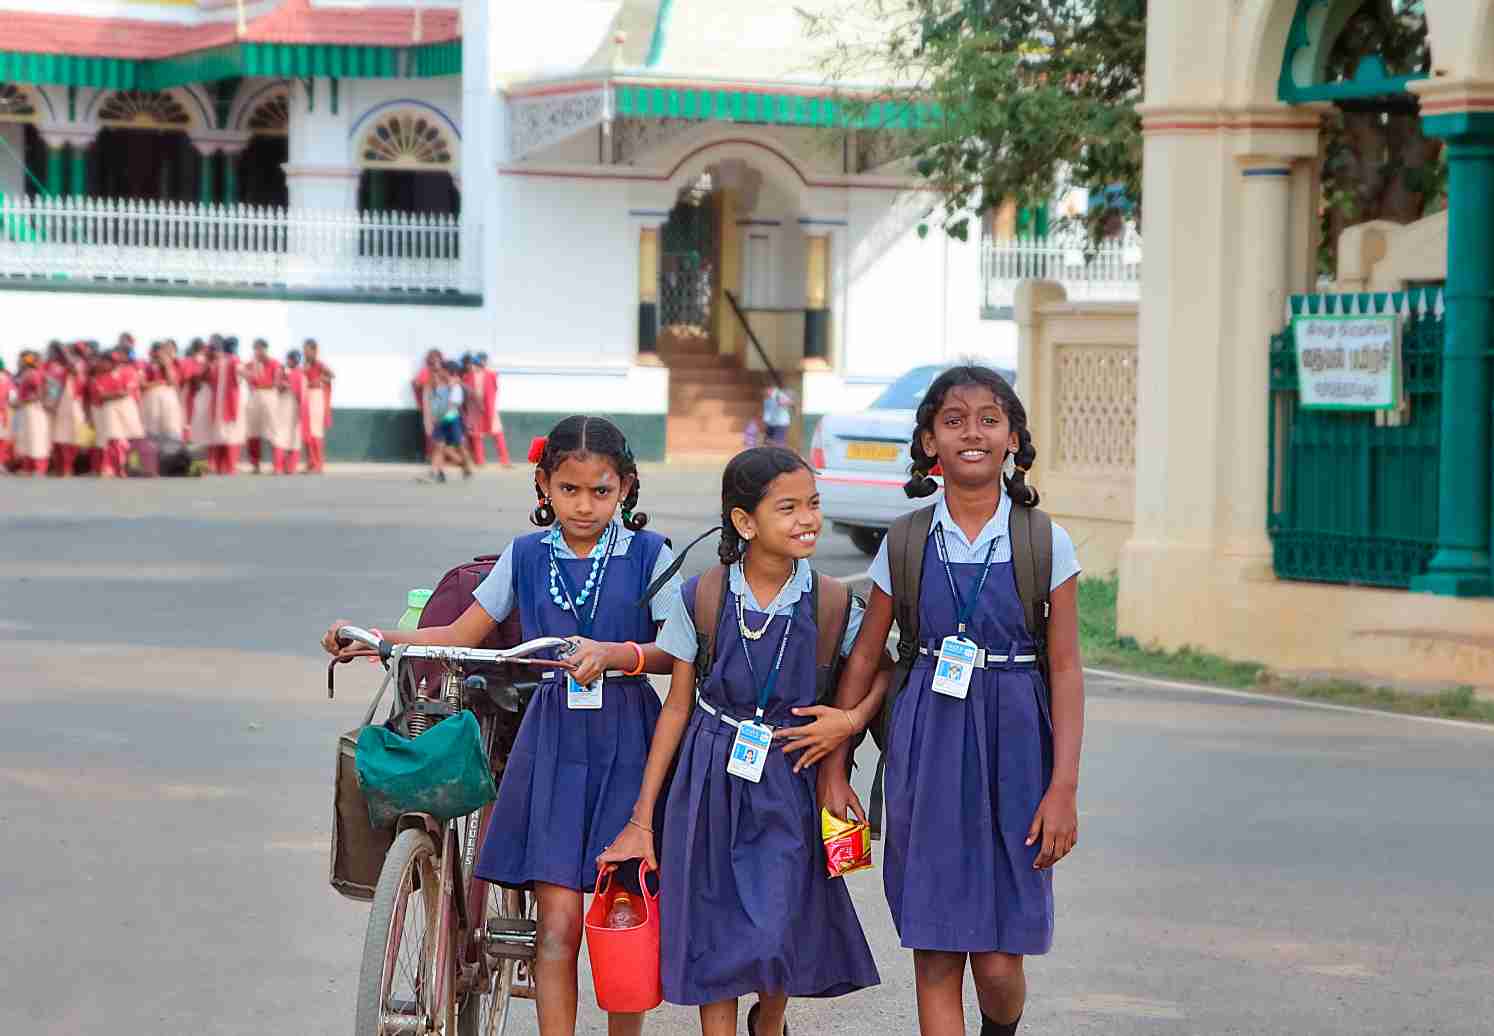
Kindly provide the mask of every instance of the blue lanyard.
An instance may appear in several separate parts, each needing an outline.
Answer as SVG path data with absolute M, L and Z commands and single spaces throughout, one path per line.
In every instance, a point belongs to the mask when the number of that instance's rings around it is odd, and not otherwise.
M 945 570 L 953 597 L 958 609 L 957 634 L 964 635 L 991 569 L 995 550 L 999 537 L 992 539 L 983 565 L 982 572 L 971 598 L 967 602 L 962 598 L 953 575 L 952 568 L 948 560 L 944 538 L 945 532 L 941 522 L 934 530 L 935 535 L 936 549 Z
M 774 665 L 765 682 L 761 683 L 757 699 L 756 719 L 760 721 L 763 718 L 766 706 L 776 688 L 785 655 L 786 646 L 792 630 L 794 614 L 797 610 L 797 604 L 794 609 L 790 609 L 786 615 L 786 624 L 776 654 Z M 754 684 L 759 682 L 752 656 L 749 641 L 741 634 L 739 626 L 739 635 Z
M 555 547 L 553 537 L 549 543 L 550 564 L 555 568 L 561 588 L 570 607 L 570 612 L 576 617 L 579 635 L 584 638 L 590 639 L 597 613 L 606 571 L 613 551 L 615 536 L 613 526 L 609 525 L 601 540 L 593 550 L 605 550 L 595 584 L 591 591 L 592 603 L 589 614 L 583 616 L 575 604 L 575 593 L 563 566 L 559 562 L 555 555 Z

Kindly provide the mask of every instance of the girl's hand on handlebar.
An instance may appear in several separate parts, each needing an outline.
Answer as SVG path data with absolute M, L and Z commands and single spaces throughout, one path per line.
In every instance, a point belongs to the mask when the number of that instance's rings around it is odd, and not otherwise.
M 335 656 L 351 655 L 361 650 L 365 650 L 363 645 L 351 641 L 347 642 L 338 641 L 337 633 L 340 628 L 354 624 L 346 620 L 339 619 L 328 628 L 321 640 L 321 645 L 325 651 Z
M 656 858 L 653 834 L 631 820 L 617 837 L 597 859 L 598 868 L 611 869 L 620 863 L 635 859 L 641 859 L 649 869 L 657 871 L 658 867 Z
M 573 665 L 572 675 L 578 684 L 588 685 L 605 673 L 608 668 L 618 668 L 614 665 L 609 665 L 609 657 L 611 645 L 580 637 L 569 638 L 576 647 L 573 652 L 565 656 L 564 660 Z

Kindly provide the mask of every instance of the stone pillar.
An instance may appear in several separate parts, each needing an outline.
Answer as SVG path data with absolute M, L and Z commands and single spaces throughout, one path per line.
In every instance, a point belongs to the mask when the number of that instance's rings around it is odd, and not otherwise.
M 91 145 L 81 142 L 74 142 L 70 147 L 68 186 L 68 194 L 74 197 L 87 197 L 89 190 L 89 154 Z
M 815 366 L 828 367 L 830 352 L 830 300 L 831 241 L 828 233 L 810 233 L 806 239 L 806 273 L 803 359 Z
M 1226 438 L 1242 456 L 1264 456 L 1269 432 L 1269 342 L 1283 328 L 1292 269 L 1289 244 L 1292 239 L 1289 223 L 1292 192 L 1292 158 L 1274 155 L 1236 155 L 1242 180 L 1237 297 L 1240 301 L 1237 338 L 1230 353 L 1223 358 L 1224 390 L 1221 400 L 1227 417 Z M 1221 553 L 1229 560 L 1250 569 L 1249 575 L 1265 578 L 1271 574 L 1272 547 L 1267 533 L 1268 503 L 1267 464 L 1241 464 L 1221 502 Z
M 65 158 L 64 143 L 47 141 L 47 154 L 45 183 L 47 195 L 52 198 L 57 198 L 62 196 L 64 192 Z
M 199 148 L 198 194 L 198 202 L 203 205 L 213 205 L 217 200 L 215 150 L 210 148 L 206 149 Z
M 223 202 L 227 205 L 237 205 L 240 200 L 240 164 L 242 156 L 242 151 L 232 150 L 224 150 L 223 155 Z
M 1437 549 L 1426 574 L 1414 581 L 1413 589 L 1454 596 L 1482 596 L 1494 592 L 1490 569 L 1491 547 L 1491 345 L 1494 341 L 1494 237 L 1488 229 L 1494 219 L 1494 111 L 1447 110 L 1430 96 L 1423 103 L 1425 131 L 1447 141 L 1449 174 L 1448 201 L 1450 214 L 1445 309 L 1445 342 L 1443 351 Z M 1441 92 L 1434 87 L 1424 92 L 1434 97 Z
M 661 227 L 657 224 L 649 224 L 639 227 L 639 271 L 638 354 L 641 362 L 658 362 L 657 345 L 659 326 L 658 296 Z
M 368 187 L 366 204 L 365 209 L 370 212 L 384 212 L 386 204 L 386 192 L 387 182 L 385 174 L 382 170 L 369 168 L 366 172 Z

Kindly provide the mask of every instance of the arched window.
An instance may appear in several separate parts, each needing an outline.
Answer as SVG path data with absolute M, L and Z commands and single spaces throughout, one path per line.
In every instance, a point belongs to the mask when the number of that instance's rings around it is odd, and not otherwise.
M 35 120 L 38 114 L 32 95 L 25 88 L 9 83 L 0 83 L 0 122 L 30 122 Z
M 460 211 L 460 197 L 451 174 L 456 170 L 456 148 L 450 128 L 434 113 L 413 109 L 396 109 L 380 116 L 358 139 L 357 160 L 364 170 L 360 183 L 359 206 L 361 210 L 454 215 Z
M 284 136 L 288 135 L 290 115 L 288 88 L 276 91 L 258 103 L 250 113 L 245 121 L 245 126 L 253 135 Z
M 288 143 L 291 114 L 288 85 L 272 90 L 256 101 L 239 122 L 250 135 L 250 140 L 240 160 L 240 200 L 249 205 L 285 207 L 289 200 L 287 182 L 283 166 L 289 159 Z
M 174 97 L 168 93 L 156 91 L 127 90 L 114 93 L 99 109 L 98 121 L 101 125 L 145 129 L 161 129 L 165 130 L 186 129 L 192 121 L 185 107 Z

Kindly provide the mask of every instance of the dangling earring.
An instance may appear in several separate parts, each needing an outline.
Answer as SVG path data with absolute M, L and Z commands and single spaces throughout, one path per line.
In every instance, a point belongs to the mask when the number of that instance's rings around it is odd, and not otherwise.
M 1015 456 L 1015 450 L 1008 450 L 1002 469 L 1004 478 L 1009 479 L 1013 477 L 1016 471 Z

